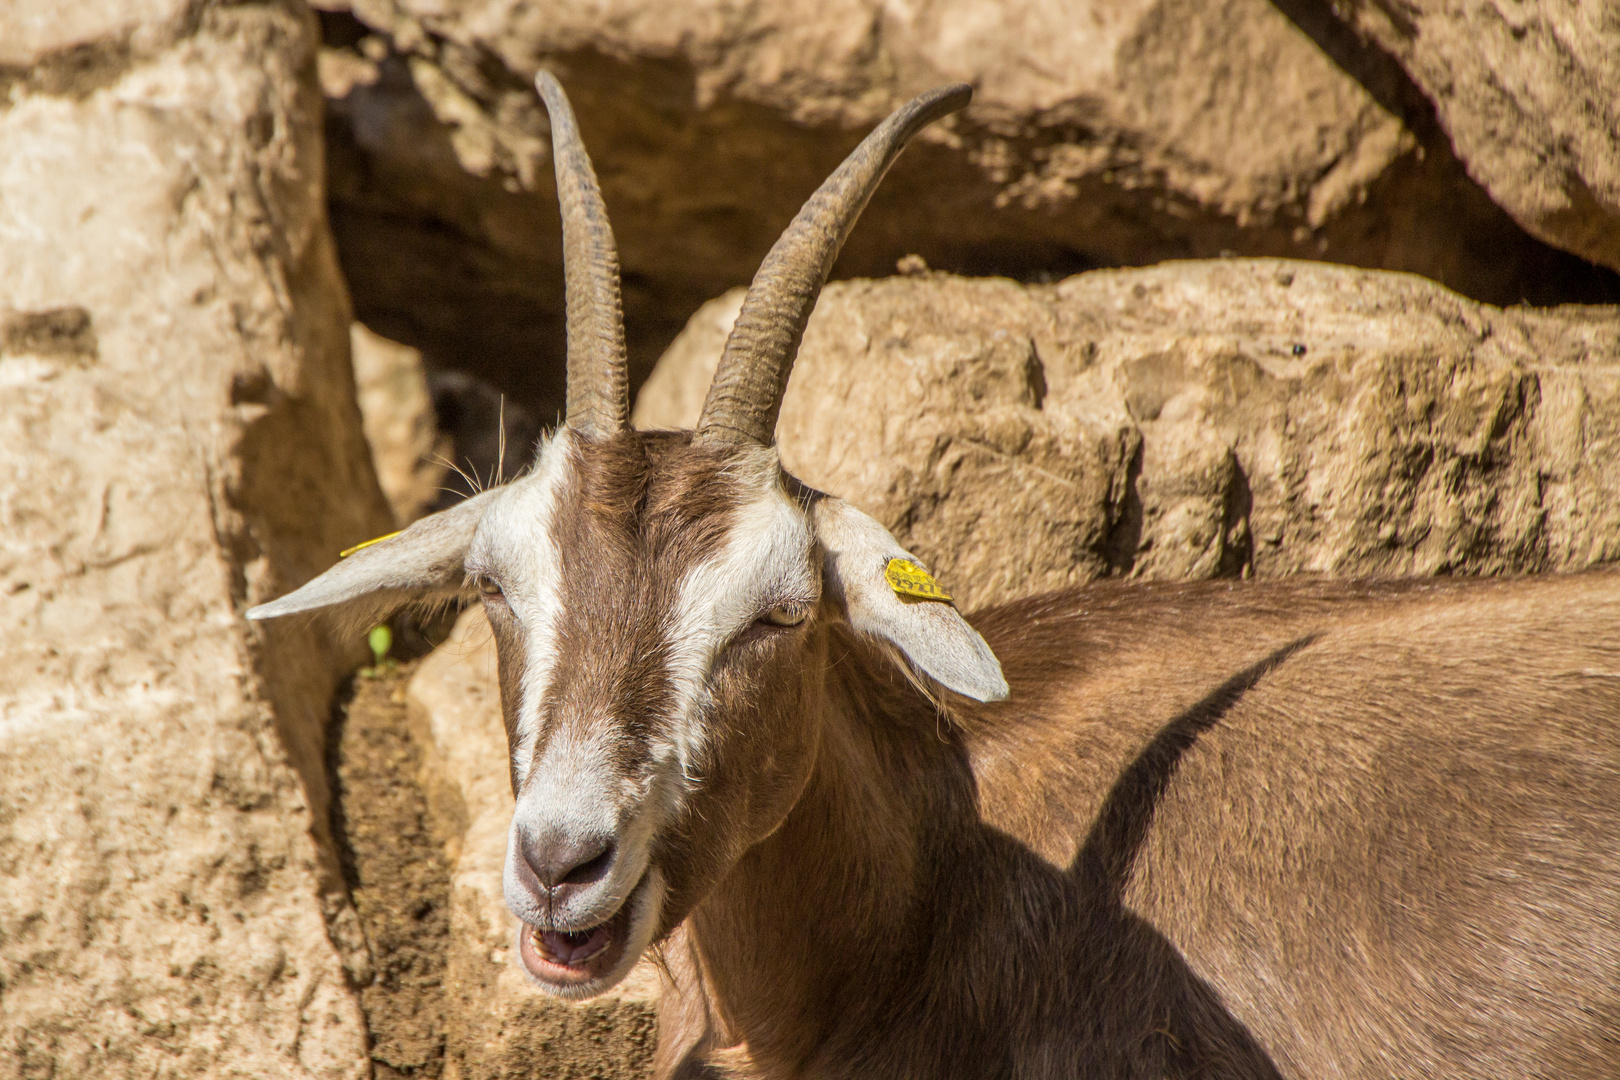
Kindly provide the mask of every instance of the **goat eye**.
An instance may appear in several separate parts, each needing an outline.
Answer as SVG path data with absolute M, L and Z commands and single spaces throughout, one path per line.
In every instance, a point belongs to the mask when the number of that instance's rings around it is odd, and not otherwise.
M 810 609 L 809 605 L 800 603 L 791 603 L 774 607 L 760 617 L 760 621 L 774 626 L 785 627 L 790 627 L 799 625 L 807 619 Z
M 477 580 L 477 587 L 480 594 L 485 600 L 498 600 L 503 598 L 503 591 L 500 585 L 490 577 L 480 575 Z

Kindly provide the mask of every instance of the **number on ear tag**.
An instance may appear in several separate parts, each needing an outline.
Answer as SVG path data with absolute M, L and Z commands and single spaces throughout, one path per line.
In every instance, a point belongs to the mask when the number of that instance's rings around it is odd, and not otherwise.
M 908 559 L 896 557 L 888 560 L 884 573 L 885 578 L 897 595 L 927 600 L 950 602 L 953 598 L 942 589 L 933 577 L 924 567 Z

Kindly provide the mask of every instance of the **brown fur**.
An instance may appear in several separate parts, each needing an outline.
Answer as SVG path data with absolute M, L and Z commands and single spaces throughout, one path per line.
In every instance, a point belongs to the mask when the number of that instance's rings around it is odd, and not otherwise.
M 558 496 L 552 533 L 562 561 L 558 656 L 542 711 L 561 720 L 548 725 L 541 739 L 555 733 L 560 723 L 589 724 L 611 718 L 626 718 L 633 724 L 656 715 L 669 692 L 663 677 L 665 642 L 659 620 L 673 605 L 674 589 L 684 574 L 722 542 L 734 502 L 725 479 L 725 457 L 690 445 L 688 434 L 626 435 L 595 442 L 581 440 L 572 448 L 568 486 Z M 521 630 L 504 602 L 486 604 L 497 647 L 504 717 L 509 740 L 514 740 L 526 663 Z M 624 752 L 619 768 L 628 774 L 645 764 L 646 738 L 625 738 L 618 732 L 605 741 Z M 512 780 L 515 793 L 520 780 L 514 769 Z
M 855 639 L 831 597 L 801 626 L 741 630 L 710 672 L 705 752 L 678 814 L 653 837 L 651 859 L 668 884 L 659 930 L 667 972 L 660 1074 L 782 1077 L 1153 1077 L 1620 1076 L 1620 574 L 1594 573 L 1503 582 L 1107 584 L 990 609 L 973 620 L 1001 659 L 1012 697 L 988 706 L 945 695 L 943 712 L 877 644 Z M 685 573 L 720 546 L 733 520 L 744 463 L 667 434 L 580 443 L 553 528 L 563 561 L 564 610 L 540 743 L 567 728 L 608 755 L 616 775 L 637 783 L 669 709 L 663 625 Z M 520 630 L 493 611 L 505 696 L 520 682 Z
M 559 496 L 551 531 L 562 560 L 557 655 L 540 712 L 546 719 L 531 755 L 539 760 L 549 740 L 566 733 L 574 743 L 603 747 L 610 770 L 623 787 L 647 793 L 653 780 L 652 746 L 665 732 L 672 691 L 666 676 L 666 626 L 682 579 L 724 541 L 740 500 L 746 468 L 736 453 L 690 445 L 690 433 L 624 433 L 609 440 L 575 442 L 569 486 Z M 698 782 L 682 816 L 654 840 L 653 862 L 681 872 L 670 876 L 660 937 L 672 932 L 702 892 L 751 844 L 777 828 L 802 787 L 814 756 L 815 729 L 793 719 L 810 710 L 825 663 L 822 640 L 808 625 L 789 629 L 753 627 L 739 635 L 711 674 L 710 692 L 718 703 L 706 733 L 706 760 L 697 763 Z M 485 603 L 495 638 L 509 739 L 514 737 L 525 664 L 522 627 L 504 601 Z M 514 793 L 538 777 L 520 778 L 513 763 Z
M 671 987 L 668 1040 L 736 1046 L 716 1060 L 759 1076 L 1620 1076 L 1620 575 L 1592 574 L 1497 583 L 1109 585 L 990 610 L 974 620 L 1003 660 L 1013 697 L 993 706 L 957 702 L 947 726 L 917 693 L 833 625 L 823 713 L 794 719 L 820 728 L 819 752 L 802 796 L 775 834 L 750 848 L 691 914 L 688 976 Z M 663 1051 L 670 1073 L 697 1071 L 704 1053 Z

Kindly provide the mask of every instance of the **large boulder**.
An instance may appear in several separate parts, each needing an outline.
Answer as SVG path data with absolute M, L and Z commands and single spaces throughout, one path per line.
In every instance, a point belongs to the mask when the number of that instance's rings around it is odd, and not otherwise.
M 1620 19 L 1610 1 L 1448 4 L 1439 0 L 1405 0 L 1397 6 L 1368 0 L 1342 0 L 1333 7 L 1353 28 L 1396 58 L 1433 103 L 1439 118 L 1469 173 L 1534 236 L 1603 265 L 1620 269 L 1620 39 Z
M 349 310 L 325 218 L 315 19 L 295 0 L 237 6 L 142 0 L 100 5 L 21 0 L 0 13 L 0 244 L 0 840 L 0 1077 L 367 1077 L 367 1034 L 351 984 L 368 966 L 329 840 L 322 745 L 333 685 L 356 654 L 312 628 L 250 628 L 239 612 L 312 577 L 346 546 L 390 527 L 361 433 L 348 357 Z
M 784 465 L 811 484 L 855 501 L 930 562 L 968 607 L 1110 575 L 1176 579 L 1312 573 L 1348 576 L 1487 574 L 1581 568 L 1620 557 L 1620 418 L 1620 310 L 1613 308 L 1502 309 L 1475 303 L 1418 277 L 1283 260 L 1222 260 L 1086 273 L 1046 287 L 936 275 L 831 284 L 811 317 L 784 403 L 778 433 Z M 633 418 L 642 427 L 691 427 L 740 299 L 735 291 L 699 312 L 642 389 Z
M 967 112 L 926 132 L 886 179 L 842 256 L 836 276 L 885 275 L 908 252 L 941 269 L 1049 279 L 1089 267 L 1236 253 L 1307 257 L 1421 273 L 1474 297 L 1499 303 L 1616 297 L 1615 278 L 1531 239 L 1466 176 L 1420 95 L 1409 101 L 1348 62 L 1323 29 L 1345 31 L 1331 19 L 1293 21 L 1268 0 L 936 0 L 900 5 L 873 0 L 781 0 L 729 6 L 622 0 L 588 4 L 494 0 L 322 0 L 329 34 L 322 65 L 328 93 L 334 227 L 361 317 L 380 332 L 422 348 L 432 364 L 467 367 L 549 419 L 561 402 L 561 253 L 545 118 L 529 84 L 541 63 L 558 70 L 573 97 L 621 244 L 632 358 L 638 378 L 701 302 L 749 279 L 764 253 L 804 199 L 874 123 L 909 95 L 945 81 L 971 81 L 978 93 Z

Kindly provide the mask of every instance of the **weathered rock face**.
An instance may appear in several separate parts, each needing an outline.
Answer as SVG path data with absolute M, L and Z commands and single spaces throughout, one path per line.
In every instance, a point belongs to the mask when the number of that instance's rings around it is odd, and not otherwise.
M 386 529 L 389 519 L 362 440 L 348 361 L 349 312 L 324 215 L 314 19 L 296 2 L 211 7 L 160 0 L 76 6 L 23 0 L 0 17 L 6 96 L 0 110 L 0 652 L 0 1076 L 367 1076 L 366 1030 L 324 915 L 353 967 L 364 961 L 331 859 L 310 837 L 327 826 L 321 740 L 335 678 L 356 657 L 311 628 L 250 630 L 239 610 L 308 579 L 347 545 Z
M 575 102 L 622 248 L 630 342 L 638 376 L 702 301 L 746 280 L 797 207 L 875 121 L 913 92 L 950 80 L 974 82 L 976 102 L 963 116 L 932 129 L 897 163 L 844 251 L 837 275 L 885 275 L 899 256 L 916 252 L 938 269 L 1049 279 L 1087 267 L 1235 253 L 1298 256 L 1419 272 L 1475 297 L 1501 303 L 1614 297 L 1614 278 L 1530 239 L 1464 174 L 1421 96 L 1409 102 L 1348 62 L 1332 37 L 1343 25 L 1264 0 L 1021 0 L 940 0 L 901 6 L 870 0 L 785 0 L 743 5 L 505 3 L 501 0 L 322 0 L 332 11 L 325 57 L 336 235 L 362 319 L 379 331 L 492 381 L 547 420 L 562 402 L 560 248 L 546 124 L 529 82 L 542 61 L 560 72 Z
M 1620 309 L 1498 309 L 1474 303 L 1416 277 L 1281 260 L 1223 260 L 1079 275 L 1049 287 L 936 275 L 831 285 L 811 318 L 777 431 L 785 466 L 813 485 L 853 500 L 929 561 L 967 607 L 1109 575 L 1178 578 L 1316 573 L 1372 576 L 1497 573 L 1579 568 L 1620 557 L 1620 458 L 1608 449 L 1620 434 Z M 640 427 L 691 427 L 740 297 L 734 292 L 699 313 L 643 388 L 634 417 Z
M 1457 4 L 1418 0 L 1394 6 L 1362 0 L 1337 0 L 1334 6 L 1356 30 L 1395 57 L 1430 98 L 1458 154 L 1474 178 L 1534 236 L 1603 265 L 1620 269 L 1620 153 L 1615 144 L 1620 126 L 1620 10 L 1605 0 L 1563 3 Z
M 425 788 L 444 836 L 452 868 L 449 945 L 444 978 L 453 989 L 446 1001 L 446 1061 L 462 1080 L 591 1076 L 611 1080 L 629 1080 L 646 1074 L 655 1045 L 658 974 L 650 961 L 643 961 L 612 993 L 575 1005 L 549 996 L 525 980 L 512 955 L 517 924 L 504 905 L 501 877 L 514 802 L 508 778 L 506 738 L 501 713 L 492 637 L 480 606 L 463 614 L 450 638 L 423 662 L 410 682 L 407 697 L 417 744 L 423 748 Z

